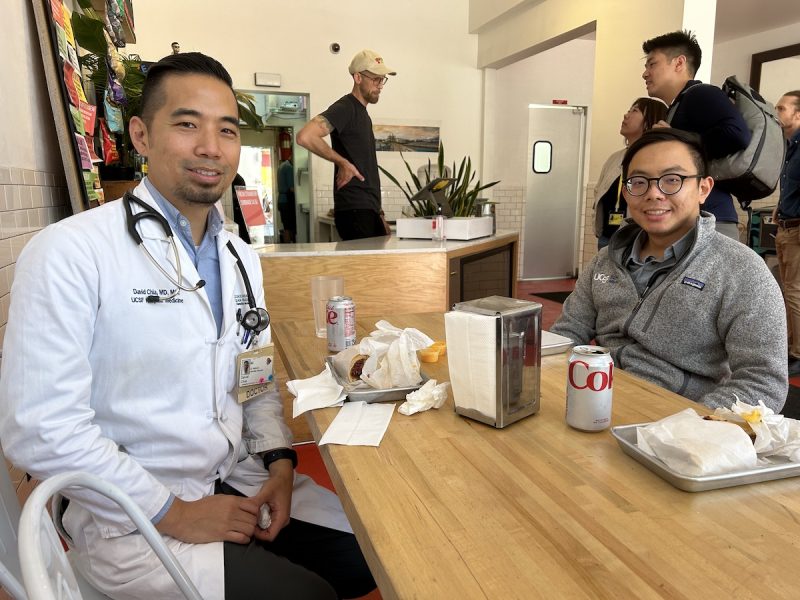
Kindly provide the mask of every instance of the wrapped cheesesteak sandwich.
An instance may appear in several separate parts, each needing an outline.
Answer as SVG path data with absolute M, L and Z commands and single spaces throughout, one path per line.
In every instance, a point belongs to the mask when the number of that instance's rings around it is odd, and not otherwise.
M 360 386 L 367 386 L 377 389 L 387 389 L 395 387 L 405 387 L 418 385 L 422 380 L 417 350 L 428 348 L 434 341 L 419 330 L 412 328 L 400 329 L 383 320 L 376 323 L 376 330 L 361 340 L 358 344 L 333 356 L 333 365 L 342 378 L 350 383 L 350 390 Z

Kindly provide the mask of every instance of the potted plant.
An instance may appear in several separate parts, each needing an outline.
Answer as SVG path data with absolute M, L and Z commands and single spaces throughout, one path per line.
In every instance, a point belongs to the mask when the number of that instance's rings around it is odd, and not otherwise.
M 444 188 L 444 195 L 452 210 L 454 217 L 470 217 L 474 215 L 475 203 L 480 192 L 497 184 L 497 181 L 482 185 L 480 180 L 475 181 L 477 174 L 472 168 L 471 157 L 463 157 L 457 170 L 454 161 L 451 172 L 455 174 L 454 179 L 448 187 Z M 391 181 L 401 189 L 413 208 L 415 217 L 429 217 L 436 215 L 437 205 L 432 199 L 423 199 L 423 202 L 411 202 L 411 198 L 431 182 L 431 163 L 428 159 L 428 167 L 425 171 L 423 181 L 416 175 L 400 151 L 400 155 L 415 187 L 413 188 L 407 181 L 404 186 L 399 183 L 398 179 L 382 167 L 378 167 Z M 437 160 L 438 173 L 442 174 L 446 171 L 443 143 L 440 143 Z
M 397 220 L 397 237 L 426 238 L 431 237 L 431 227 L 429 219 L 436 215 L 440 204 L 435 197 L 439 193 L 450 207 L 453 218 L 446 219 L 445 234 L 449 239 L 471 239 L 493 234 L 494 224 L 492 217 L 475 217 L 475 211 L 479 193 L 499 183 L 497 180 L 483 185 L 472 167 L 471 157 L 463 157 L 457 169 L 454 161 L 451 172 L 455 175 L 446 186 L 422 198 L 414 198 L 418 193 L 431 183 L 431 163 L 429 159 L 423 178 L 417 177 L 401 152 L 399 152 L 413 184 L 405 181 L 405 187 L 387 170 L 379 166 L 380 171 L 402 190 L 411 205 L 415 218 Z M 442 175 L 446 172 L 443 143 L 439 144 L 437 161 L 438 173 Z

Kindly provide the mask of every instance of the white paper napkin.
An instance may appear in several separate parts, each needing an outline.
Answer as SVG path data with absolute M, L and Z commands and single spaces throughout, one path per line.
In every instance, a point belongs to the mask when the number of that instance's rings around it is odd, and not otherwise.
M 445 321 L 448 364 L 454 400 L 456 406 L 477 411 L 485 416 L 494 418 L 497 412 L 496 367 L 497 356 L 496 317 L 461 311 L 445 312 Z
M 312 409 L 341 405 L 346 396 L 341 385 L 337 383 L 326 362 L 324 371 L 313 377 L 301 380 L 292 380 L 287 383 L 287 388 L 295 397 L 293 404 L 293 419 Z
M 377 403 L 369 404 L 365 402 L 347 402 L 341 409 L 320 440 L 319 445 L 329 444 L 379 446 L 391 419 L 394 409 L 394 403 Z

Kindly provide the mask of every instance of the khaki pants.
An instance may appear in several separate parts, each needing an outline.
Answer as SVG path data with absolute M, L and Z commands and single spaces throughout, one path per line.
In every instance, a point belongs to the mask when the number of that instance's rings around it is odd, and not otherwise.
M 779 228 L 776 235 L 775 242 L 787 313 L 787 318 L 789 342 L 789 353 L 792 357 L 800 359 L 800 227 L 793 227 L 788 229 Z

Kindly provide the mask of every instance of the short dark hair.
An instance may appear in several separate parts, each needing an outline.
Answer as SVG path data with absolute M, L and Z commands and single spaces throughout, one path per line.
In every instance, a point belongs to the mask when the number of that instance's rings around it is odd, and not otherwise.
M 197 74 L 210 76 L 226 84 L 234 95 L 231 76 L 221 63 L 213 58 L 198 52 L 187 52 L 183 53 L 168 55 L 151 66 L 148 70 L 142 92 L 140 114 L 145 123 L 149 125 L 155 112 L 164 104 L 163 82 L 169 75 L 188 75 Z
M 800 90 L 795 90 L 787 92 L 782 96 L 793 97 L 794 99 L 795 109 L 800 111 Z
M 658 122 L 666 119 L 668 108 L 663 102 L 657 99 L 646 97 L 641 97 L 634 101 L 632 106 L 638 109 L 642 114 L 644 118 L 644 132 L 648 131 Z
M 667 55 L 670 60 L 680 55 L 686 56 L 691 77 L 694 76 L 701 64 L 702 55 L 702 51 L 694 33 L 688 30 L 672 32 L 655 37 L 644 42 L 642 48 L 645 54 L 658 50 Z
M 622 162 L 623 179 L 627 179 L 630 164 L 635 155 L 642 149 L 650 145 L 663 142 L 670 142 L 674 141 L 682 143 L 688 148 L 698 175 L 705 177 L 708 171 L 707 157 L 700 136 L 692 132 L 671 128 L 659 127 L 647 131 L 627 149 Z

